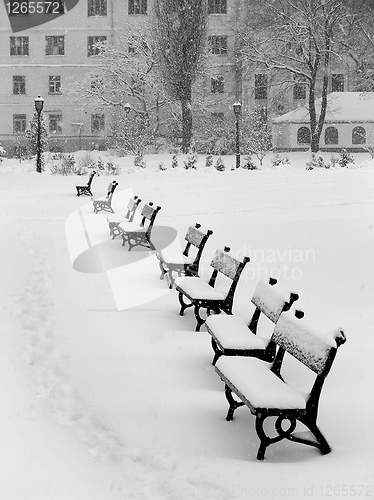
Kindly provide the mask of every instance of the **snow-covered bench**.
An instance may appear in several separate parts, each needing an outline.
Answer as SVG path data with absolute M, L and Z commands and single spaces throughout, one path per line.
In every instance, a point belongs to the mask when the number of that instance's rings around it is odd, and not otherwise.
M 225 246 L 224 251 L 217 249 L 210 264 L 213 269 L 209 281 L 197 276 L 191 276 L 179 277 L 175 279 L 175 287 L 178 292 L 179 300 L 181 307 L 179 315 L 183 315 L 185 310 L 189 307 L 194 307 L 194 312 L 197 323 L 195 330 L 199 331 L 205 320 L 200 317 L 200 308 L 206 309 L 208 315 L 212 312 L 219 313 L 222 311 L 228 314 L 232 313 L 233 300 L 238 281 L 245 266 L 249 261 L 249 257 L 244 257 L 242 262 L 238 260 L 229 254 L 230 248 Z M 229 283 L 223 283 L 218 287 L 216 282 L 218 274 L 223 275 Z M 188 299 L 189 303 L 184 302 L 184 296 Z
M 275 344 L 264 336 L 259 335 L 257 330 L 259 318 L 262 314 L 274 323 L 277 323 L 281 313 L 290 309 L 291 305 L 300 297 L 295 293 L 285 293 L 277 290 L 277 280 L 271 277 L 268 282 L 260 280 L 255 289 L 251 301 L 255 308 L 251 319 L 248 325 L 241 316 L 221 314 L 208 316 L 205 323 L 206 328 L 212 339 L 212 346 L 215 353 L 212 364 L 215 365 L 220 356 L 254 356 L 267 361 L 272 361 L 275 354 Z
M 118 184 L 116 181 L 112 181 L 109 185 L 107 189 L 107 194 L 106 196 L 101 198 L 95 199 L 92 198 L 94 212 L 97 213 L 101 211 L 105 211 L 109 212 L 114 213 L 112 206 L 111 207 L 113 194 Z
M 216 363 L 215 370 L 225 384 L 225 393 L 229 406 L 226 420 L 232 421 L 235 409 L 245 404 L 255 416 L 255 428 L 260 441 L 257 457 L 260 460 L 264 459 L 266 448 L 270 445 L 284 439 L 317 447 L 323 455 L 329 453 L 331 448 L 317 426 L 317 420 L 319 401 L 322 388 L 334 360 L 338 347 L 346 341 L 344 333 L 341 329 L 322 333 L 306 323 L 303 312 L 290 310 L 282 313 L 274 329 L 271 339 L 277 346 L 277 353 L 272 364 L 253 357 L 230 357 L 222 356 Z M 306 392 L 300 386 L 301 378 L 299 370 L 293 370 L 294 378 L 292 384 L 280 374 L 286 352 L 316 374 L 311 389 Z M 271 437 L 265 432 L 264 423 L 267 418 L 276 416 L 274 424 L 277 435 Z M 310 431 L 298 429 L 301 423 Z M 287 427 L 283 427 L 284 421 L 288 421 Z
M 92 197 L 93 195 L 91 191 L 91 186 L 93 178 L 97 171 L 93 170 L 90 175 L 88 180 L 87 185 L 82 185 L 84 186 L 77 185 L 76 188 L 77 192 L 77 196 L 86 195 L 87 195 Z
M 161 208 L 161 206 L 153 207 L 153 202 L 148 203 L 143 206 L 141 213 L 141 220 L 139 224 L 132 222 L 123 222 L 118 225 L 123 241 L 121 246 L 125 246 L 127 242 L 129 251 L 131 251 L 133 247 L 140 246 L 154 250 L 156 249 L 151 240 L 151 232 L 157 215 Z
M 198 276 L 199 265 L 203 250 L 208 239 L 213 232 L 212 230 L 203 231 L 200 224 L 196 223 L 195 226 L 191 226 L 189 227 L 185 236 L 186 244 L 183 251 L 179 248 L 174 248 L 169 246 L 161 250 L 156 254 L 159 261 L 160 270 L 161 272 L 160 279 L 164 279 L 165 274 L 169 282 L 169 288 L 173 288 L 174 280 L 173 273 L 177 273 L 179 277 L 180 275 L 192 276 Z M 194 257 L 190 252 L 192 249 L 196 249 Z
M 134 217 L 137 209 L 141 201 L 141 199 L 136 196 L 131 197 L 128 203 L 127 208 L 127 212 L 123 219 L 120 218 L 122 217 L 114 214 L 107 217 L 109 227 L 109 231 L 113 240 L 117 236 L 121 235 L 122 233 L 121 229 L 119 228 L 119 224 L 123 222 L 133 222 Z

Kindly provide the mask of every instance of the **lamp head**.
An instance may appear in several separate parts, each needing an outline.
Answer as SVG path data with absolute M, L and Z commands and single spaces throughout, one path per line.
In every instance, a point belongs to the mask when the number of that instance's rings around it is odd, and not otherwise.
M 242 107 L 241 103 L 238 101 L 236 101 L 233 105 L 233 109 L 236 116 L 238 117 L 241 111 L 241 107 Z
M 44 103 L 44 99 L 39 95 L 38 97 L 34 99 L 35 110 L 39 113 L 43 110 Z

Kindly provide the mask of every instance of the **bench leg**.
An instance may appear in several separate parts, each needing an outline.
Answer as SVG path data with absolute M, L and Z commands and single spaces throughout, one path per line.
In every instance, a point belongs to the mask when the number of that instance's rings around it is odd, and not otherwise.
M 184 315 L 184 311 L 188 308 L 193 306 L 193 303 L 188 304 L 184 302 L 183 297 L 183 293 L 179 291 L 178 298 L 181 305 L 181 308 L 179 313 L 182 317 Z
M 233 398 L 231 389 L 226 383 L 225 386 L 225 395 L 227 400 L 229 404 L 229 409 L 226 418 L 227 422 L 233 420 L 233 416 L 236 409 L 239 407 L 243 406 L 245 404 L 241 401 L 238 401 Z
M 257 434 L 260 440 L 260 446 L 258 450 L 257 457 L 258 460 L 263 460 L 265 455 L 266 448 L 271 444 L 275 443 L 285 438 L 290 440 L 294 440 L 291 434 L 295 430 L 296 426 L 296 418 L 294 417 L 278 416 L 275 423 L 275 428 L 278 434 L 279 435 L 271 438 L 265 433 L 263 426 L 264 422 L 269 415 L 258 413 L 260 414 L 256 414 L 256 420 L 255 425 Z M 289 426 L 285 431 L 281 425 L 284 420 L 289 420 Z
M 222 352 L 218 347 L 216 342 L 214 338 L 212 336 L 211 341 L 212 347 L 214 351 L 214 357 L 212 363 L 212 364 L 214 367 L 216 363 L 223 353 Z
M 204 324 L 205 321 L 202 317 L 201 319 L 200 312 L 201 304 L 198 302 L 196 302 L 194 308 L 194 314 L 197 321 L 195 331 L 200 331 L 201 326 Z
M 311 432 L 315 436 L 315 441 L 313 440 L 305 439 L 293 436 L 290 440 L 313 446 L 319 449 L 322 454 L 327 454 L 331 452 L 331 448 L 323 435 L 317 426 L 315 418 L 311 418 L 307 416 L 302 416 L 298 418 Z

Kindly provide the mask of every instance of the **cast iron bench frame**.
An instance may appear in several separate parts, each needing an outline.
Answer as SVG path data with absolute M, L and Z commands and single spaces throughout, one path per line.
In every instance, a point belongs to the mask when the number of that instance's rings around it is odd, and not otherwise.
M 226 292 L 224 292 L 224 297 L 220 299 L 216 299 L 207 297 L 198 297 L 187 291 L 182 283 L 186 280 L 185 285 L 189 283 L 194 284 L 194 282 L 188 280 L 198 280 L 196 284 L 207 282 L 198 276 L 191 276 L 176 278 L 175 285 L 181 307 L 179 314 L 183 316 L 186 309 L 190 307 L 194 307 L 194 314 L 197 322 L 195 331 L 199 331 L 205 320 L 200 315 L 200 309 L 206 309 L 208 316 L 212 311 L 217 314 L 222 311 L 228 314 L 232 314 L 232 310 L 235 291 L 241 274 L 245 266 L 251 259 L 245 256 L 241 262 L 230 255 L 229 256 L 230 248 L 225 246 L 223 250 L 217 249 L 210 264 L 213 270 L 207 285 L 214 289 L 216 284 L 218 273 L 222 274 L 231 280 L 231 284 Z M 190 302 L 189 304 L 184 301 L 185 296 Z
M 165 258 L 162 251 L 157 252 L 156 256 L 157 256 L 161 273 L 159 278 L 163 280 L 166 274 L 169 282 L 169 288 L 172 288 L 174 284 L 173 272 L 177 273 L 179 277 L 183 275 L 188 276 L 198 276 L 200 260 L 205 246 L 209 237 L 213 234 L 213 230 L 202 231 L 199 223 L 189 227 L 185 236 L 186 243 L 185 247 L 180 256 L 179 262 L 173 262 Z M 197 250 L 194 258 L 190 255 L 190 251 L 193 246 Z
M 139 246 L 155 250 L 155 247 L 151 240 L 151 235 L 154 223 L 157 215 L 162 208 L 159 206 L 153 207 L 153 201 L 148 204 L 145 204 L 141 212 L 141 216 L 142 218 L 138 226 L 134 229 L 132 228 L 128 230 L 122 228 L 118 225 L 122 238 L 122 246 L 128 245 L 128 250 L 131 251 L 134 247 Z
M 133 222 L 134 217 L 137 209 L 140 203 L 141 203 L 141 199 L 136 196 L 130 198 L 127 207 L 127 212 L 123 220 L 119 220 L 119 216 L 116 221 L 107 219 L 109 227 L 109 231 L 113 240 L 117 236 L 122 234 L 121 228 L 120 230 L 119 225 L 123 222 Z
M 229 347 L 225 346 L 225 340 L 221 338 L 217 331 L 217 322 L 225 322 L 225 327 L 230 328 L 230 337 L 235 336 L 235 330 L 232 328 L 238 328 L 236 337 L 239 339 L 244 328 L 248 328 L 248 335 L 249 339 L 258 334 L 258 324 L 261 314 L 267 317 L 276 325 L 281 313 L 289 310 L 295 301 L 299 299 L 299 294 L 290 292 L 288 300 L 278 299 L 278 310 L 274 309 L 274 300 L 267 303 L 261 293 L 266 285 L 267 293 L 272 291 L 273 286 L 276 290 L 277 279 L 269 277 L 268 284 L 260 280 L 255 289 L 250 302 L 256 306 L 248 325 L 242 318 L 235 315 L 225 317 L 221 314 L 216 316 L 209 316 L 204 324 L 211 337 L 212 348 L 215 354 L 212 362 L 213 366 L 221 356 L 253 356 L 270 362 L 274 359 L 276 348 L 275 343 L 269 340 L 266 345 L 266 340 L 258 336 L 264 343 L 264 348 L 254 347 Z M 275 289 L 274 294 L 277 293 Z
M 96 172 L 97 171 L 93 170 L 90 175 L 88 180 L 87 185 L 81 186 L 76 184 L 77 196 L 86 195 L 91 196 L 92 198 L 93 195 L 91 191 L 91 186 L 93 178 L 96 174 Z
M 217 373 L 225 384 L 225 395 L 230 407 L 225 420 L 232 421 L 235 410 L 239 407 L 246 405 L 255 417 L 255 429 L 260 440 L 260 444 L 257 455 L 257 460 L 264 460 L 266 448 L 270 445 L 284 439 L 318 448 L 322 454 L 327 454 L 332 450 L 317 425 L 317 420 L 319 403 L 322 387 L 333 363 L 337 350 L 346 340 L 343 330 L 339 329 L 334 333 L 334 338 L 329 342 L 308 328 L 302 327 L 300 331 L 296 324 L 297 318 L 303 318 L 304 312 L 296 311 L 294 316 L 290 319 L 291 311 L 281 314 L 280 318 L 274 329 L 271 339 L 277 346 L 277 353 L 270 369 L 265 367 L 265 362 L 255 358 L 220 358 L 215 367 Z M 242 366 L 252 364 L 252 375 L 258 371 L 259 376 L 256 381 L 247 392 L 254 391 L 261 395 L 267 394 L 260 381 L 263 369 L 267 370 L 290 388 L 289 384 L 284 381 L 281 374 L 282 363 L 286 353 L 294 357 L 316 374 L 315 379 L 310 391 L 304 396 L 305 402 L 303 409 L 297 406 L 290 408 L 277 408 L 268 404 L 263 407 L 254 404 L 247 395 L 242 393 L 225 374 L 231 368 L 238 369 L 238 362 Z M 277 435 L 273 437 L 268 436 L 264 429 L 264 423 L 267 418 L 273 416 L 277 417 L 274 424 Z M 309 429 L 309 433 L 294 433 L 298 421 Z M 287 419 L 289 423 L 288 428 L 284 429 L 282 424 Z M 247 382 L 240 379 L 240 383 L 235 382 L 242 387 Z M 291 388 L 292 392 L 302 393 Z M 232 394 L 233 392 L 239 400 L 235 399 Z M 320 350 L 324 355 L 319 355 Z
M 101 211 L 104 211 L 114 213 L 114 210 L 113 210 L 111 205 L 114 192 L 118 184 L 116 181 L 112 181 L 109 185 L 107 189 L 107 194 L 105 198 L 101 199 L 93 199 L 92 197 L 93 205 L 93 209 L 96 214 Z

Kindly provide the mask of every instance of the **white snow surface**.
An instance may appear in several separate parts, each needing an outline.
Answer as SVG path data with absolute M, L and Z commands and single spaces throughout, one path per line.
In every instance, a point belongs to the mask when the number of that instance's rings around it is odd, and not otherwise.
M 211 364 L 213 353 L 207 331 L 194 332 L 195 319 L 190 308 L 180 317 L 177 293 L 160 280 L 156 256 L 147 258 L 147 277 L 151 287 L 165 287 L 165 293 L 154 296 L 136 285 L 137 304 L 119 311 L 106 273 L 77 272 L 72 266 L 65 232 L 66 220 L 90 199 L 76 196 L 75 186 L 87 180 L 77 176 L 52 176 L 48 170 L 38 175 L 32 163 L 7 160 L 0 164 L 1 289 L 0 436 L 0 500 L 100 500 L 298 498 L 322 499 L 333 490 L 335 498 L 342 498 L 345 485 L 364 496 L 373 496 L 374 432 L 372 421 L 373 404 L 374 244 L 374 167 L 368 155 L 356 155 L 356 168 L 305 171 L 308 156 L 288 154 L 292 166 L 272 169 L 269 162 L 259 171 L 231 170 L 236 158 L 224 156 L 225 172 L 205 167 L 201 156 L 197 170 L 171 169 L 171 155 L 146 157 L 147 169 L 134 168 L 131 157 L 114 159 L 123 167 L 113 201 L 129 188 L 144 200 L 151 200 L 162 207 L 157 224 L 176 228 L 181 239 L 190 225 L 198 222 L 214 231 L 206 246 L 201 263 L 201 274 L 209 277 L 209 264 L 216 249 L 228 244 L 237 258 L 252 257 L 238 283 L 233 312 L 249 320 L 254 307 L 249 303 L 258 280 L 273 276 L 300 295 L 300 307 L 316 326 L 342 326 L 348 341 L 340 348 L 322 391 L 318 422 L 333 451 L 324 457 L 313 447 L 282 441 L 268 448 L 265 461 L 256 461 L 258 443 L 253 417 L 246 407 L 237 409 L 233 422 L 224 421 L 228 408 L 223 385 Z M 92 188 L 95 197 L 105 193 L 109 178 L 102 175 L 93 179 Z M 284 369 L 296 376 L 300 367 L 291 364 Z M 119 252 L 124 251 L 118 238 L 111 242 Z M 157 171 L 160 160 L 169 168 L 165 171 Z M 106 159 L 103 152 L 93 153 Z

